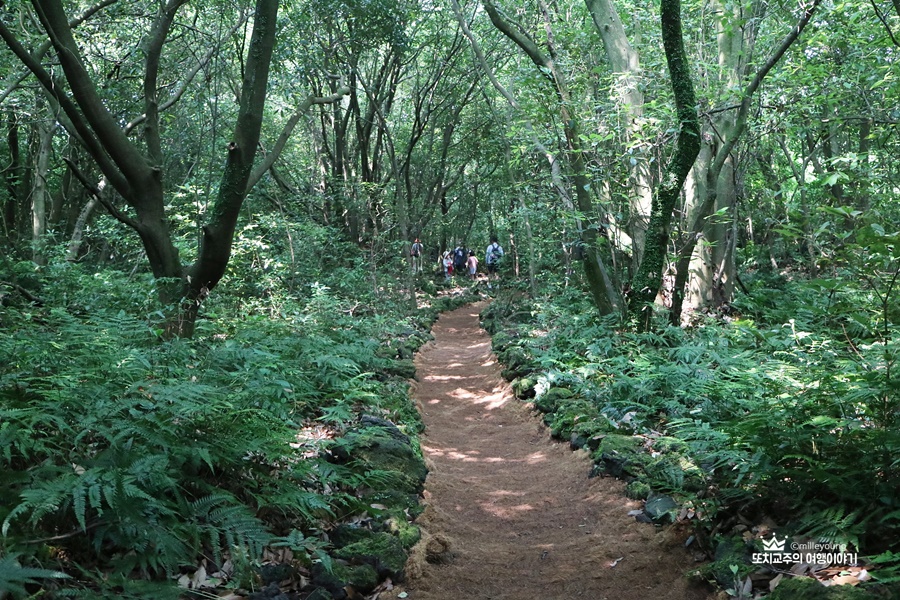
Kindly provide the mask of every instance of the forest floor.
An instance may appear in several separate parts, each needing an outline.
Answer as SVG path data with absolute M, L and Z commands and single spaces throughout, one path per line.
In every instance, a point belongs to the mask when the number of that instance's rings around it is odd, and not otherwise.
M 684 573 L 698 565 L 682 546 L 683 538 L 676 530 L 660 531 L 651 525 L 637 523 L 627 512 L 641 505 L 624 497 L 624 484 L 611 478 L 587 478 L 592 464 L 585 452 L 571 452 L 567 445 L 553 441 L 526 403 L 518 402 L 503 379 L 487 333 L 479 325 L 478 314 L 487 304 L 477 303 L 442 315 L 433 328 L 434 341 L 423 347 L 416 358 L 417 376 L 414 393 L 426 426 L 421 445 L 431 471 L 425 487 L 426 510 L 417 520 L 425 535 L 408 568 L 410 582 L 384 596 L 426 600 L 491 600 L 533 598 L 539 600 L 586 598 L 593 600 L 637 600 L 656 599 L 705 600 L 713 596 L 704 586 L 689 582 Z

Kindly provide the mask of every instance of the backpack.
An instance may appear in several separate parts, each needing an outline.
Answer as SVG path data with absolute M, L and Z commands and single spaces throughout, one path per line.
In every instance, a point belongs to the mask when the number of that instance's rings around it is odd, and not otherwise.
M 465 267 L 466 263 L 466 252 L 462 247 L 458 247 L 454 252 L 454 265 L 457 270 L 461 270 Z
M 411 252 L 411 256 L 416 257 L 418 257 L 420 253 L 421 249 L 421 244 L 419 243 L 415 243 L 412 245 Z
M 503 251 L 501 247 L 495 242 L 490 246 L 489 251 L 487 258 L 487 264 L 496 264 L 499 259 L 503 256 Z

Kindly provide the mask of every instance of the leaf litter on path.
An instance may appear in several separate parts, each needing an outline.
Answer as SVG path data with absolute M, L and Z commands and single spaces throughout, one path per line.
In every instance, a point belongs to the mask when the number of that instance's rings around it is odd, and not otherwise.
M 478 313 L 486 304 L 478 303 L 442 315 L 431 331 L 436 338 L 416 355 L 417 380 L 412 389 L 426 427 L 421 446 L 431 469 L 425 489 L 426 510 L 417 521 L 425 534 L 408 564 L 409 583 L 380 597 L 398 599 L 403 592 L 412 600 L 454 600 L 460 598 L 510 600 L 526 597 L 546 600 L 584 598 L 594 600 L 706 600 L 712 597 L 707 588 L 691 583 L 685 574 L 697 565 L 682 545 L 683 540 L 660 533 L 660 529 L 637 523 L 627 512 L 641 508 L 639 503 L 624 498 L 624 483 L 608 478 L 587 478 L 592 465 L 585 454 L 571 452 L 566 444 L 553 442 L 529 406 L 516 400 L 502 377 L 489 337 L 479 326 Z M 433 535 L 450 545 L 440 561 L 430 557 L 424 549 Z

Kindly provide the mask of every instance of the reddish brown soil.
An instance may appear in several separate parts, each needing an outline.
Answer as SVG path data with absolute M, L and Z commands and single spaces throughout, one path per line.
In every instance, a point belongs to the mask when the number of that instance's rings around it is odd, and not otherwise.
M 490 346 L 490 338 L 479 326 L 477 313 L 485 307 L 482 302 L 443 315 L 432 329 L 436 339 L 421 350 L 416 361 L 418 382 L 413 390 L 427 427 L 421 443 L 431 469 L 426 486 L 426 512 L 418 519 L 426 534 L 409 567 L 410 580 L 403 589 L 411 600 L 506 599 L 559 600 L 577 598 L 619 600 L 673 599 L 706 600 L 711 595 L 703 588 L 689 583 L 683 573 L 697 566 L 682 548 L 679 535 L 636 522 L 626 512 L 640 505 L 623 497 L 623 483 L 607 478 L 588 479 L 591 462 L 583 452 L 571 452 L 567 445 L 553 442 L 528 404 L 516 400 L 500 375 L 500 368 Z M 398 588 L 388 595 L 397 598 Z

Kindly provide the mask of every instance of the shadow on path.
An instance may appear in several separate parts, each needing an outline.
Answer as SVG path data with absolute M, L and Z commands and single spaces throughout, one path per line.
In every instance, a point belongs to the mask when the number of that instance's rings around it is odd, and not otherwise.
M 572 453 L 566 445 L 553 442 L 526 404 L 517 401 L 502 378 L 486 332 L 479 327 L 478 314 L 485 306 L 483 302 L 443 314 L 432 329 L 436 339 L 421 350 L 416 359 L 418 379 L 413 391 L 427 427 L 421 444 L 431 469 L 425 492 L 427 509 L 417 521 L 434 541 L 448 542 L 450 550 L 437 565 L 421 559 L 410 567 L 411 582 L 404 588 L 410 600 L 517 599 L 549 600 L 579 598 L 595 600 L 707 600 L 708 591 L 690 584 L 682 574 L 696 566 L 672 532 L 660 534 L 651 526 L 636 523 L 626 512 L 639 504 L 624 498 L 622 483 L 611 479 L 588 479 L 590 461 L 584 453 Z

